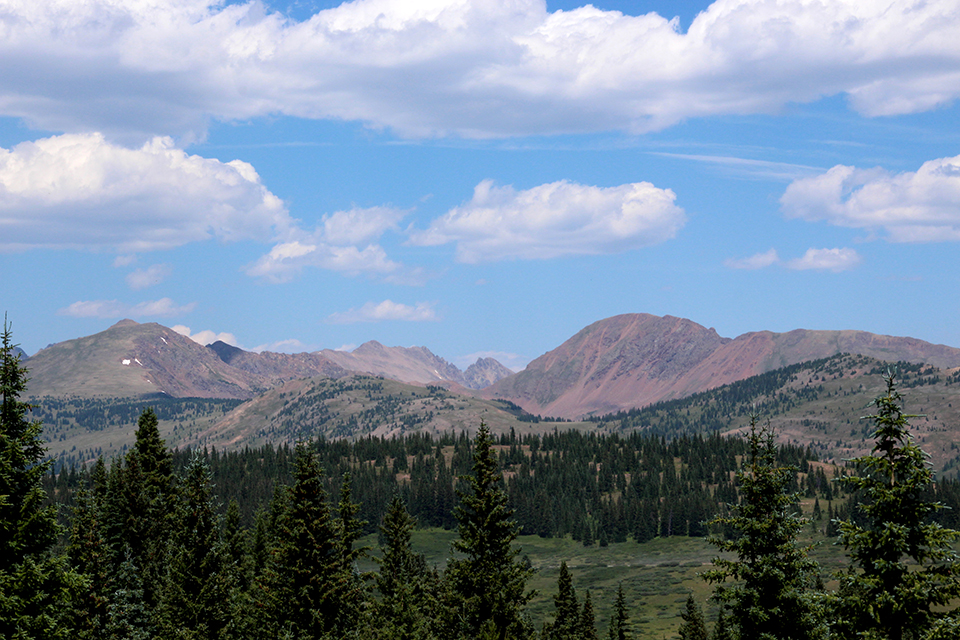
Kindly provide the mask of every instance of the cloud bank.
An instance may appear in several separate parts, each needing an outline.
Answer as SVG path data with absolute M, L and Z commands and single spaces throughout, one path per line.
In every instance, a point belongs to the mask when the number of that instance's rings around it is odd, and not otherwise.
M 130 252 L 173 248 L 192 242 L 215 238 L 230 240 L 269 238 L 286 229 L 292 223 L 281 200 L 268 191 L 251 165 L 242 161 L 224 162 L 189 154 L 173 146 L 170 138 L 155 138 L 139 148 L 130 149 L 107 142 L 101 134 L 67 134 L 19 144 L 9 150 L 0 148 L 0 219 L 3 225 L 0 250 L 20 250 L 41 247 L 107 249 Z M 141 281 L 134 277 L 134 287 Z
M 719 0 L 695 18 L 687 32 L 655 13 L 635 17 L 587 6 L 572 11 L 548 13 L 544 0 L 358 0 L 319 12 L 301 23 L 265 9 L 262 3 L 224 4 L 201 0 L 138 2 L 38 0 L 6 3 L 0 18 L 0 56 L 7 71 L 0 79 L 0 113 L 52 131 L 105 131 L 111 138 L 143 141 L 156 134 L 201 137 L 210 118 L 229 121 L 276 115 L 360 121 L 413 137 L 448 135 L 475 137 L 554 134 L 616 130 L 643 132 L 665 128 L 686 118 L 726 114 L 770 113 L 788 105 L 845 93 L 853 109 L 868 116 L 914 113 L 951 102 L 960 96 L 960 14 L 951 0 L 920 2 Z
M 927 161 L 915 172 L 891 173 L 881 168 L 867 169 L 838 165 L 820 175 L 793 181 L 786 190 L 780 201 L 784 213 L 789 217 L 813 221 L 824 221 L 839 226 L 872 230 L 884 230 L 888 239 L 895 242 L 960 241 L 960 156 Z
M 427 229 L 411 234 L 411 243 L 423 246 L 457 243 L 457 260 L 469 263 L 510 259 L 544 259 L 575 255 L 611 254 L 660 243 L 675 236 L 686 220 L 683 210 L 674 204 L 675 195 L 670 189 L 660 189 L 647 182 L 635 183 L 606 188 L 582 185 L 565 181 L 550 183 L 519 191 L 510 186 L 499 187 L 487 179 L 476 186 L 472 200 L 433 221 Z

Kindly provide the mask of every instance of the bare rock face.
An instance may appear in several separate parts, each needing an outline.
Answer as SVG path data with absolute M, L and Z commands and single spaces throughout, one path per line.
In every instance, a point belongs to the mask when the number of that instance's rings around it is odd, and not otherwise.
M 487 357 L 485 358 L 480 358 L 466 369 L 463 374 L 464 381 L 463 386 L 477 390 L 483 389 L 501 380 L 514 374 L 514 372 L 506 367 L 494 358 Z
M 644 314 L 629 314 L 609 318 L 589 325 L 557 348 L 531 362 L 524 371 L 495 383 L 484 391 L 484 397 L 509 399 L 532 413 L 571 418 L 613 412 L 689 395 L 789 365 L 842 353 L 853 353 L 890 361 L 922 362 L 944 368 L 960 366 L 960 349 L 927 343 L 916 339 L 877 335 L 859 331 L 818 331 L 796 330 L 788 333 L 754 332 L 732 339 L 720 337 L 715 331 L 685 319 Z

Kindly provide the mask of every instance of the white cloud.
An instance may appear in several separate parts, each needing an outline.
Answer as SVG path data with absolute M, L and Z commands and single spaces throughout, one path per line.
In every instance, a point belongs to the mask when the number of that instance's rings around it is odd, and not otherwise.
M 867 229 L 884 229 L 892 242 L 960 241 L 960 156 L 926 161 L 918 171 L 894 174 L 880 168 L 864 169 L 839 165 L 820 175 L 794 181 L 789 185 L 780 201 L 786 216 L 811 221 L 825 221 L 839 226 Z
M 154 301 L 147 301 L 132 305 L 114 300 L 77 301 L 62 309 L 58 310 L 59 315 L 81 318 L 115 318 L 174 317 L 189 313 L 196 307 L 195 303 L 179 306 L 174 303 L 170 298 L 162 298 Z
M 176 325 L 170 328 L 176 332 L 204 346 L 220 341 L 224 342 L 233 346 L 239 346 L 239 342 L 233 334 L 224 332 L 219 333 L 209 330 L 203 330 L 194 334 L 189 327 L 182 325 Z
M 10 150 L 0 149 L 0 218 L 4 225 L 0 249 L 57 248 L 106 248 L 124 252 L 166 249 L 215 237 L 225 240 L 270 238 L 293 224 L 281 200 L 266 190 L 252 166 L 239 160 L 227 163 L 188 154 L 174 147 L 169 138 L 155 138 L 138 149 L 130 149 L 107 142 L 101 134 L 67 134 L 19 144 Z M 127 262 L 127 257 L 114 261 L 117 266 Z
M 860 264 L 861 258 L 855 250 L 847 248 L 819 249 L 811 248 L 806 251 L 803 257 L 788 261 L 784 264 L 788 269 L 801 270 L 827 270 L 835 272 L 845 271 L 853 268 Z
M 740 259 L 729 259 L 724 263 L 727 267 L 735 269 L 754 270 L 765 268 L 774 264 L 777 264 L 780 260 L 778 252 L 772 248 L 766 252 L 759 253 L 749 257 Z
M 349 324 L 363 322 L 398 321 L 435 321 L 439 320 L 432 303 L 419 302 L 412 306 L 386 300 L 379 303 L 369 302 L 358 308 L 352 308 L 345 312 L 331 314 L 326 321 L 332 324 Z
M 112 264 L 115 268 L 119 268 L 128 266 L 132 264 L 136 261 L 136 254 L 128 254 L 126 255 L 119 255 L 115 257 Z
M 286 282 L 300 274 L 304 268 L 313 267 L 342 272 L 351 275 L 365 274 L 378 276 L 387 281 L 399 284 L 422 284 L 427 276 L 421 269 L 409 268 L 390 259 L 383 248 L 376 242 L 387 230 L 397 230 L 397 224 L 408 212 L 388 207 L 370 207 L 340 211 L 324 216 L 317 229 L 312 232 L 295 229 L 288 233 L 286 240 L 277 244 L 266 254 L 246 268 L 246 274 L 273 282 Z
M 126 281 L 129 287 L 135 290 L 139 290 L 159 284 L 172 274 L 172 269 L 168 264 L 156 264 L 144 269 L 138 269 L 130 273 L 126 277 Z
M 519 191 L 510 186 L 498 187 L 487 179 L 478 185 L 471 200 L 432 222 L 427 230 L 411 234 L 411 242 L 420 245 L 435 245 L 457 242 L 457 260 L 470 263 L 506 259 L 543 259 L 569 255 L 611 254 L 659 243 L 675 236 L 686 220 L 683 210 L 674 204 L 675 196 L 670 189 L 659 189 L 646 182 L 604 188 L 561 181 Z
M 0 115 L 26 118 L 34 127 L 62 131 L 99 131 L 141 141 L 156 133 L 201 137 L 210 118 L 228 121 L 275 114 L 360 121 L 409 135 L 505 136 L 608 130 L 650 131 L 692 117 L 773 112 L 786 105 L 846 93 L 853 108 L 867 115 L 911 113 L 946 104 L 960 96 L 960 16 L 952 0 L 926 2 L 718 0 L 694 19 L 687 32 L 655 13 L 635 17 L 587 6 L 572 11 L 547 13 L 545 0 L 356 0 L 322 11 L 302 23 L 265 10 L 261 2 L 217 3 L 206 0 L 139 2 L 41 0 L 6 4 L 0 20 L 0 55 L 9 71 L 0 78 Z

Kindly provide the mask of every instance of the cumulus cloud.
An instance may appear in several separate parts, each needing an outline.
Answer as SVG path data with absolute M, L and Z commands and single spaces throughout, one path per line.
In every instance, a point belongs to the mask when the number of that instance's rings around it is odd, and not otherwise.
M 860 264 L 861 258 L 855 250 L 847 248 L 819 249 L 811 248 L 806 251 L 803 257 L 788 261 L 784 264 L 788 269 L 799 270 L 827 270 L 835 272 L 845 271 L 853 268 Z
M 794 181 L 789 185 L 780 201 L 786 216 L 812 221 L 826 221 L 834 225 L 872 230 L 884 229 L 890 241 L 903 242 L 960 241 L 960 156 L 926 161 L 917 172 L 891 173 L 881 168 L 865 169 L 838 165 L 819 175 Z
M 62 309 L 58 310 L 58 314 L 78 318 L 125 318 L 174 317 L 184 315 L 191 312 L 197 304 L 191 303 L 180 306 L 169 298 L 162 298 L 158 300 L 142 302 L 133 305 L 113 300 L 77 301 Z
M 239 342 L 232 333 L 222 332 L 218 333 L 210 330 L 203 330 L 196 333 L 192 333 L 189 327 L 182 325 L 176 325 L 170 328 L 176 332 L 204 346 L 220 341 L 224 342 L 233 346 L 239 346 Z
M 268 238 L 286 230 L 292 222 L 281 200 L 268 191 L 251 165 L 241 161 L 224 162 L 188 154 L 174 146 L 170 138 L 155 138 L 138 148 L 130 149 L 108 142 L 101 134 L 67 134 L 19 144 L 9 150 L 0 148 L 0 217 L 5 232 L 0 237 L 0 249 L 15 250 L 34 248 L 105 248 L 125 252 L 167 249 L 211 238 L 231 240 Z M 114 261 L 119 266 L 132 262 L 132 258 Z
M 378 303 L 369 302 L 358 308 L 352 308 L 345 312 L 331 314 L 326 320 L 332 324 L 349 324 L 363 322 L 398 321 L 435 321 L 439 320 L 432 303 L 418 302 L 415 306 L 411 306 L 389 300 Z
M 143 140 L 155 133 L 201 137 L 210 118 L 228 121 L 275 114 L 360 121 L 412 136 L 506 136 L 608 130 L 651 131 L 691 117 L 773 112 L 785 105 L 845 93 L 854 109 L 867 115 L 914 113 L 948 103 L 960 96 L 960 14 L 951 0 L 921 2 L 718 0 L 695 18 L 687 32 L 655 13 L 635 17 L 587 6 L 571 11 L 547 12 L 545 0 L 354 0 L 299 21 L 266 10 L 260 2 L 224 3 L 196 0 L 137 2 L 40 0 L 7 4 L 0 18 L 0 54 L 9 72 L 0 77 L 0 112 L 48 130 L 102 132 Z
M 390 259 L 383 248 L 377 242 L 385 231 L 397 229 L 397 223 L 405 216 L 406 212 L 386 207 L 372 207 L 336 212 L 324 217 L 316 230 L 309 232 L 297 229 L 288 233 L 288 239 L 275 245 L 268 253 L 246 268 L 246 274 L 273 282 L 286 282 L 300 274 L 304 268 L 313 267 L 343 272 L 350 275 L 365 274 L 378 276 L 390 281 L 403 284 L 421 284 L 426 275 L 420 270 L 409 268 Z
M 126 277 L 126 281 L 129 287 L 135 290 L 138 290 L 156 285 L 165 280 L 172 272 L 172 268 L 166 264 L 156 264 L 144 269 L 138 269 L 130 273 Z
M 765 268 L 779 262 L 780 259 L 777 250 L 772 248 L 766 252 L 759 253 L 749 257 L 740 259 L 729 259 L 724 263 L 727 267 L 735 269 L 752 270 Z
M 499 187 L 488 179 L 477 185 L 472 200 L 433 221 L 427 229 L 411 234 L 411 242 L 418 245 L 436 245 L 457 242 L 457 260 L 470 263 L 507 259 L 543 259 L 569 255 L 588 255 L 616 253 L 662 242 L 675 236 L 686 220 L 683 210 L 674 204 L 675 195 L 670 189 L 659 189 L 645 182 L 603 188 L 561 181 L 519 191 L 510 186 Z

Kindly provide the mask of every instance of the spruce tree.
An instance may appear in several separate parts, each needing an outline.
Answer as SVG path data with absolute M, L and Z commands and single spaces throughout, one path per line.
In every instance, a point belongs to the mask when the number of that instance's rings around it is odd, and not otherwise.
M 339 541 L 323 484 L 323 474 L 314 454 L 305 444 L 299 442 L 296 448 L 293 484 L 281 497 L 282 509 L 275 526 L 274 547 L 261 582 L 261 607 L 266 617 L 267 632 L 277 637 L 287 634 L 295 638 L 306 637 L 320 638 L 337 627 L 341 620 L 342 564 Z
M 27 414 L 33 407 L 19 398 L 26 390 L 27 372 L 20 364 L 19 352 L 15 352 L 10 328 L 5 319 L 0 340 L 0 637 L 20 640 L 70 637 L 70 631 L 61 621 L 74 596 L 84 585 L 80 576 L 66 568 L 65 562 L 50 552 L 60 533 L 55 506 L 45 506 L 46 494 L 41 485 L 43 475 L 49 471 L 50 463 L 44 461 L 45 449 L 41 435 L 41 422 L 28 420 Z
M 580 616 L 580 637 L 584 640 L 598 640 L 595 617 L 590 591 L 587 590 L 585 596 L 583 605 Z
M 230 571 L 225 549 L 220 539 L 220 526 L 211 494 L 211 484 L 209 468 L 199 452 L 195 452 L 186 470 L 169 550 L 167 554 L 168 562 L 163 588 L 160 593 L 159 618 L 163 637 L 173 638 L 184 635 L 181 630 L 188 629 L 190 637 L 199 640 L 215 640 L 221 637 L 231 621 L 230 599 L 233 575 Z
M 436 605 L 430 577 L 423 556 L 414 552 L 411 546 L 412 533 L 417 521 L 408 513 L 405 503 L 398 494 L 394 494 L 380 527 L 381 557 L 377 560 L 381 570 L 374 578 L 380 598 L 374 601 L 366 636 L 388 640 L 424 640 L 432 637 L 431 618 Z
M 622 584 L 623 583 L 619 583 L 613 611 L 608 629 L 608 636 L 609 640 L 629 640 L 632 638 L 629 627 L 629 617 L 626 605 Z
M 550 640 L 576 640 L 580 635 L 581 628 L 580 609 L 575 590 L 572 583 L 572 579 L 565 561 L 561 561 L 560 570 L 558 581 L 558 593 L 553 597 L 556 613 L 553 623 L 547 627 L 545 637 Z
M 677 631 L 681 640 L 708 640 L 708 637 L 705 620 L 701 608 L 696 602 L 691 593 L 688 597 L 684 609 L 681 613 L 682 623 Z
M 714 537 L 709 540 L 722 551 L 735 554 L 736 559 L 714 558 L 715 569 L 704 574 L 705 580 L 717 584 L 715 598 L 730 610 L 730 618 L 741 640 L 807 640 L 820 637 L 826 632 L 814 589 L 819 577 L 819 567 L 797 543 L 797 536 L 804 525 L 794 509 L 800 498 L 789 490 L 796 468 L 777 465 L 773 431 L 768 426 L 759 427 L 757 417 L 752 415 L 748 440 L 750 452 L 743 469 L 737 474 L 741 499 L 733 514 L 717 517 L 710 523 L 733 532 L 732 539 Z M 727 580 L 735 581 L 732 587 L 724 584 Z
M 482 632 L 500 640 L 525 637 L 531 634 L 522 611 L 534 594 L 525 588 L 533 572 L 518 559 L 519 549 L 512 546 L 518 535 L 518 527 L 513 517 L 513 510 L 509 507 L 490 434 L 486 425 L 482 422 L 477 433 L 474 446 L 472 474 L 461 478 L 469 487 L 469 491 L 459 492 L 460 502 L 455 511 L 458 522 L 458 538 L 453 544 L 455 550 L 465 555 L 464 559 L 454 559 L 448 565 L 446 577 L 460 601 L 461 615 L 466 635 L 475 637 Z
M 941 609 L 960 596 L 960 562 L 953 546 L 960 533 L 933 522 L 930 517 L 944 507 L 925 496 L 933 482 L 933 474 L 925 454 L 914 442 L 909 430 L 908 415 L 902 414 L 902 398 L 895 386 L 895 373 L 889 372 L 885 377 L 887 393 L 874 401 L 878 413 L 869 417 L 875 424 L 872 454 L 855 459 L 857 474 L 841 479 L 844 487 L 858 492 L 863 501 L 857 505 L 862 525 L 852 520 L 839 522 L 840 540 L 847 550 L 852 562 L 850 569 L 842 575 L 839 592 L 837 633 L 842 637 L 864 637 L 900 640 L 917 638 L 937 627 Z M 955 623 L 946 621 L 938 626 L 943 629 Z

